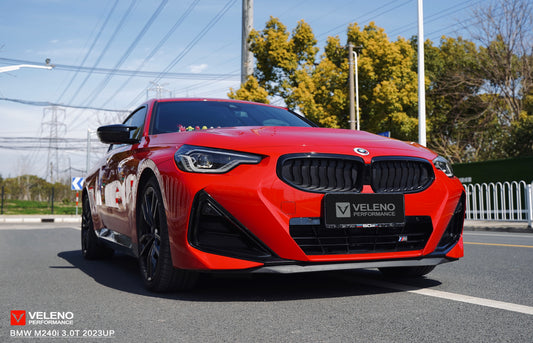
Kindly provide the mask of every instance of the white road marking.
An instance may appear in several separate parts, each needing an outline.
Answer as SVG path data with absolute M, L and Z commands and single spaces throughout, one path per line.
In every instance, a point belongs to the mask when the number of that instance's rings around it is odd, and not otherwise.
M 516 312 L 531 315 L 533 315 L 533 307 L 529 306 L 505 302 L 482 298 L 464 295 L 448 292 L 429 289 L 421 289 L 411 286 L 400 284 L 377 280 L 364 280 L 358 279 L 357 282 L 373 286 L 392 289 L 428 296 L 466 303 Z
M 517 238 L 533 238 L 532 234 L 527 235 L 519 234 L 508 233 L 504 234 L 490 233 L 479 233 L 467 232 L 463 232 L 463 236 L 479 236 L 492 237 L 496 237 Z

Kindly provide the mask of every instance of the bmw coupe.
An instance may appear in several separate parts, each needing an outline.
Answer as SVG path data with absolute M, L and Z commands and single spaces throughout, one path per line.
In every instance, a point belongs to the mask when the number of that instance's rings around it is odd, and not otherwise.
M 137 108 L 123 123 L 98 127 L 98 136 L 110 149 L 87 176 L 82 194 L 81 244 L 83 256 L 88 259 L 110 257 L 117 248 L 138 257 L 141 276 L 147 289 L 159 292 L 193 287 L 200 272 L 225 271 L 248 273 L 294 273 L 365 268 L 377 268 L 388 275 L 423 276 L 439 264 L 456 260 L 463 256 L 462 234 L 465 204 L 464 190 L 446 159 L 415 143 L 408 143 L 360 131 L 320 128 L 301 115 L 281 107 L 234 100 L 202 99 L 153 99 Z

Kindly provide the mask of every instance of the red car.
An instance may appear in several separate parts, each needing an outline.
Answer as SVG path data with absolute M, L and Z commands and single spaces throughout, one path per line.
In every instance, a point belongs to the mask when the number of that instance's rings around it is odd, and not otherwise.
M 465 203 L 463 187 L 444 158 L 415 143 L 407 143 L 364 132 L 336 129 L 320 128 L 303 117 L 284 108 L 242 101 L 205 99 L 162 99 L 148 101 L 132 113 L 123 124 L 104 126 L 98 129 L 99 140 L 110 145 L 107 153 L 87 177 L 84 188 L 81 242 L 83 255 L 89 259 L 109 256 L 118 248 L 138 257 L 141 275 L 147 288 L 154 291 L 193 288 L 199 272 L 226 271 L 249 273 L 288 273 L 365 268 L 378 268 L 384 273 L 409 276 L 420 276 L 428 273 L 438 264 L 456 260 L 463 256 L 462 234 Z

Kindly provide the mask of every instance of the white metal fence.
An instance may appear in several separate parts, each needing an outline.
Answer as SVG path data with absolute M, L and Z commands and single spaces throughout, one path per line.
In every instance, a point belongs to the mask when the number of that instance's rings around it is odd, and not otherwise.
M 494 183 L 472 184 L 465 185 L 466 195 L 466 219 L 471 220 L 515 221 L 528 222 L 528 226 L 531 227 L 533 216 L 533 181 L 530 185 L 524 181 L 500 182 Z

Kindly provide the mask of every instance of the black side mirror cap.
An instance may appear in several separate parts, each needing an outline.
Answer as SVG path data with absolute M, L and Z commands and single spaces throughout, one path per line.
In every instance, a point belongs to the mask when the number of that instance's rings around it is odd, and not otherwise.
M 105 144 L 134 144 L 139 143 L 139 140 L 130 137 L 130 132 L 138 128 L 134 126 L 129 126 L 122 124 L 114 124 L 110 125 L 102 126 L 97 129 L 97 134 L 101 142 Z

